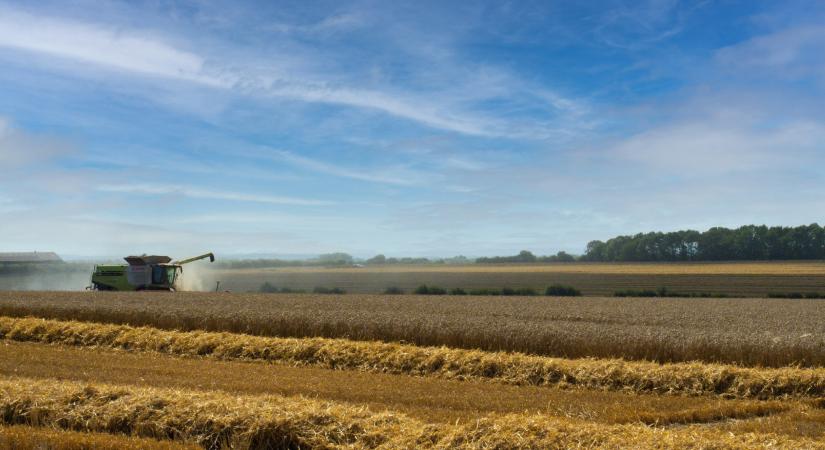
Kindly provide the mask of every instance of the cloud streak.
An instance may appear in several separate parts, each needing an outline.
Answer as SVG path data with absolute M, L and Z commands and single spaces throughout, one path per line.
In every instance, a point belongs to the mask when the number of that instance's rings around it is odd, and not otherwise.
M 338 165 L 331 164 L 315 159 L 304 157 L 287 151 L 281 150 L 269 149 L 264 153 L 275 158 L 304 169 L 320 173 L 325 174 L 362 181 L 395 185 L 408 186 L 422 183 L 426 181 L 422 174 L 405 169 L 389 168 L 382 168 L 367 170 L 354 170 Z M 376 172 L 384 172 L 385 174 L 374 173 Z
M 418 92 L 393 89 L 369 89 L 332 81 L 321 72 L 299 73 L 294 69 L 276 67 L 263 70 L 252 68 L 258 64 L 249 64 L 219 55 L 207 57 L 193 50 L 182 50 L 149 31 L 120 28 L 100 24 L 37 16 L 7 7 L 0 7 L 0 46 L 13 49 L 91 64 L 136 75 L 165 78 L 243 94 L 298 100 L 303 102 L 328 104 L 377 111 L 436 129 L 474 136 L 544 139 L 566 133 L 540 122 L 511 120 L 478 112 L 461 104 L 487 100 L 483 90 L 474 89 L 470 98 L 455 91 L 456 85 L 435 97 Z M 578 113 L 583 109 L 575 102 L 545 89 L 531 93 L 527 91 L 527 97 L 539 100 L 561 111 Z M 321 22 L 322 28 L 350 25 L 354 19 L 348 15 Z M 507 87 L 523 85 L 519 80 L 498 80 L 506 83 Z
M 767 129 L 762 129 L 744 124 L 691 122 L 672 124 L 640 133 L 613 147 L 610 153 L 614 157 L 681 176 L 722 174 L 730 172 L 777 169 L 798 166 L 802 160 L 809 159 L 825 136 L 825 128 L 817 124 L 803 122 L 787 124 Z
M 195 82 L 218 87 L 226 86 L 218 78 L 203 75 L 204 60 L 196 54 L 174 48 L 161 40 L 141 34 L 98 25 L 35 16 L 3 7 L 0 11 L 0 46 L 33 52 L 100 65 L 123 71 Z
M 175 185 L 130 184 L 97 186 L 97 190 L 102 192 L 156 195 L 175 195 L 198 199 L 228 200 L 229 201 L 262 203 L 284 205 L 313 206 L 320 206 L 333 204 L 333 202 L 310 199 L 282 196 L 251 194 L 203 189 L 199 188 Z
M 725 64 L 739 67 L 786 68 L 790 66 L 806 66 L 811 63 L 820 70 L 825 66 L 822 61 L 822 55 L 825 50 L 825 26 L 819 25 L 807 25 L 788 28 L 752 38 L 744 42 L 718 50 L 716 56 L 719 61 Z M 825 72 L 818 74 L 825 77 Z

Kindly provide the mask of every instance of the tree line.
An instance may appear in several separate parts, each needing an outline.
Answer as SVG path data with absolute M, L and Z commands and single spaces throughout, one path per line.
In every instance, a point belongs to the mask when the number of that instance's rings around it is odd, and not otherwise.
M 746 260 L 802 260 L 825 259 L 825 228 L 815 224 L 792 227 L 747 225 L 734 229 L 715 227 L 703 232 L 688 230 L 664 233 L 660 232 L 641 233 L 631 236 L 619 236 L 605 241 L 593 241 L 588 244 L 585 253 L 580 259 L 584 261 L 616 262 L 621 261 L 721 261 Z
M 572 262 L 576 261 L 576 257 L 563 251 L 558 252 L 556 255 L 538 256 L 527 250 L 522 250 L 519 254 L 512 256 L 479 257 L 475 261 L 476 263 L 487 264 L 516 263 L 527 263 Z

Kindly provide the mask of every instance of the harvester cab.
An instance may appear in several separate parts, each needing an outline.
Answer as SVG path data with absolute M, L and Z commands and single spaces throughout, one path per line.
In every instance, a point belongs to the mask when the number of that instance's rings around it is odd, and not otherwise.
M 183 272 L 183 265 L 196 261 L 207 258 L 214 262 L 214 256 L 212 252 L 181 260 L 172 261 L 171 257 L 154 255 L 129 256 L 124 258 L 128 265 L 96 265 L 91 280 L 91 284 L 88 289 L 95 290 L 120 291 L 159 290 L 176 291 L 176 283 Z

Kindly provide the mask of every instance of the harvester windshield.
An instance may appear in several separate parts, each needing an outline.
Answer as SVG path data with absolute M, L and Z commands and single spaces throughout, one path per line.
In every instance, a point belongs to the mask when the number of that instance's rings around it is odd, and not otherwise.
M 174 266 L 170 266 L 156 265 L 152 267 L 152 284 L 159 285 L 173 285 L 175 281 L 177 268 Z

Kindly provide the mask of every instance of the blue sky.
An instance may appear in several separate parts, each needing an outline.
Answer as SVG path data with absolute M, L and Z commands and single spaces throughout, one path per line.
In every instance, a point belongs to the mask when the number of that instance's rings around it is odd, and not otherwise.
M 363 257 L 375 254 L 440 256 L 508 254 L 527 248 L 537 253 L 582 252 L 588 241 L 627 233 L 748 224 L 795 225 L 823 221 L 825 186 L 825 4 L 816 1 L 386 2 L 229 2 L 175 1 L 119 2 L 78 1 L 0 2 L 0 243 L 4 250 L 52 250 L 71 255 L 116 255 L 139 252 L 177 255 L 191 252 L 309 254 L 343 250 Z

